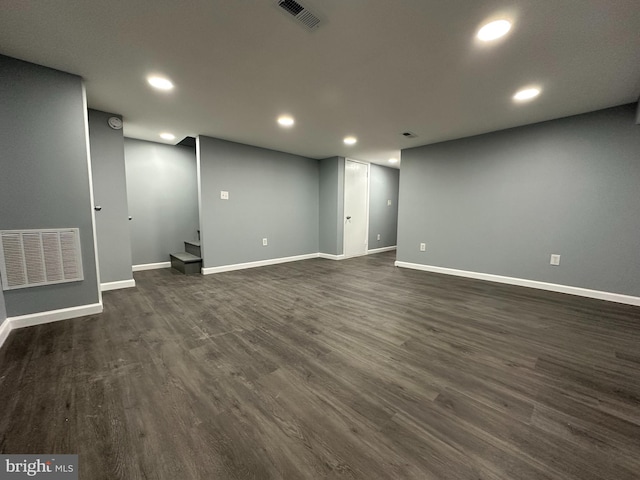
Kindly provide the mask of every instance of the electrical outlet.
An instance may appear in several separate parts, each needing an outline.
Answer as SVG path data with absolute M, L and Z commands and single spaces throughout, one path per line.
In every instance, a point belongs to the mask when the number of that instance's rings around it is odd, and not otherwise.
M 220 194 L 220 198 L 224 200 L 228 200 L 229 198 L 229 192 L 227 191 L 221 191 Z
M 420 250 L 421 252 L 425 252 L 426 250 L 426 243 L 420 243 Z
M 560 257 L 562 257 L 558 254 L 551 254 L 550 260 L 550 264 L 555 266 L 560 265 Z
M 268 246 L 268 240 L 267 238 L 263 238 L 262 241 L 262 245 L 264 246 Z
M 377 240 L 380 241 L 381 239 L 381 234 L 377 234 Z

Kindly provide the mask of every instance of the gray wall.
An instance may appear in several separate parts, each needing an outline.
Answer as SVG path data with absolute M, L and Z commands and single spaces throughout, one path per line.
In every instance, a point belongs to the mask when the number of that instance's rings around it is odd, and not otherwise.
M 319 161 L 319 252 L 336 255 L 343 255 L 343 247 L 344 225 L 343 219 L 344 211 L 344 173 L 345 161 L 344 157 L 332 157 Z
M 369 250 L 386 247 L 395 246 L 397 241 L 398 204 L 399 182 L 399 170 L 374 164 L 370 165 L 370 173 L 369 212 L 369 233 L 368 246 Z M 377 240 L 377 234 L 380 234 L 380 240 Z M 389 200 L 391 200 L 391 205 L 387 205 Z
M 402 151 L 398 248 L 398 260 L 408 262 L 516 277 L 636 296 L 640 295 L 640 128 L 635 123 L 635 105 L 629 105 L 591 113 L 459 140 Z M 553 253 L 561 254 L 561 266 L 549 266 L 549 256 Z M 427 242 L 427 252 L 419 252 L 419 242 Z
M 86 114 L 80 77 L 6 57 L 0 56 L 0 155 L 0 229 L 29 229 L 75 227 L 80 229 L 84 281 L 12 290 L 4 292 L 7 313 L 9 317 L 64 308 L 97 303 L 99 299 L 96 271 L 85 122 Z
M 110 117 L 119 115 L 93 110 L 88 111 L 94 198 L 94 203 L 103 208 L 95 214 L 100 276 L 101 283 L 105 283 L 129 280 L 133 278 L 132 272 L 131 241 L 129 227 L 124 154 L 124 139 L 122 130 L 113 130 L 107 123 Z
M 133 218 L 130 223 L 132 257 L 133 265 L 168 262 L 170 253 L 185 251 L 183 241 L 197 239 L 198 219 L 196 162 L 194 149 L 188 147 L 168 145 L 125 138 L 124 145 L 129 213 Z
M 319 161 L 281 152 L 200 136 L 197 140 L 199 144 L 199 172 L 201 196 L 200 211 L 204 268 L 314 253 L 318 253 L 319 197 Z M 220 194 L 223 190 L 229 192 L 229 200 L 220 200 Z M 262 237 L 268 238 L 269 246 L 262 247 Z

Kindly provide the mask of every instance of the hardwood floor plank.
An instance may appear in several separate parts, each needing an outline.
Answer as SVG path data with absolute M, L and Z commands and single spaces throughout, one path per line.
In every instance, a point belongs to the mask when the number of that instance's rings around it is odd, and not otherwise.
M 317 259 L 207 276 L 185 276 L 168 269 L 136 272 L 136 288 L 105 292 L 103 314 L 13 331 L 0 352 L 0 453 L 79 453 L 81 479 L 325 479 L 530 480 L 635 480 L 640 464 L 640 308 L 531 289 L 394 268 L 394 251 L 337 262 Z

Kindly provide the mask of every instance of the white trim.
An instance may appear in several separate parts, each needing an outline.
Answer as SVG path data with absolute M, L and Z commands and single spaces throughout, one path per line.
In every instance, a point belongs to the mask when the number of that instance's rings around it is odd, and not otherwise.
M 92 164 L 91 159 L 90 142 L 87 98 L 86 91 L 86 87 L 83 80 L 81 81 L 82 91 L 82 97 L 84 113 L 84 120 L 86 147 L 89 186 L 91 219 L 92 223 L 93 239 L 95 263 L 96 278 L 98 293 L 98 299 L 100 306 L 102 303 L 102 295 L 100 283 L 100 274 L 98 250 L 96 221 L 95 214 L 95 203 L 93 187 Z
M 103 292 L 107 291 L 127 288 L 131 288 L 136 286 L 135 279 L 130 279 L 132 280 L 127 280 L 111 282 L 103 283 L 101 285 L 101 291 Z
M 385 252 L 395 250 L 397 249 L 397 246 L 390 246 L 388 247 L 384 247 L 373 249 L 368 250 L 367 253 L 368 254 L 373 254 Z
M 225 272 L 253 268 L 297 261 L 315 258 L 319 257 L 320 253 L 309 254 L 287 257 L 277 258 L 245 263 L 203 268 L 201 270 L 202 274 L 205 275 Z
M 132 267 L 132 271 L 135 272 L 157 269 L 167 268 L 171 268 L 171 263 L 170 261 L 168 262 L 164 262 L 145 264 L 133 265 Z
M 370 203 L 371 185 L 370 187 L 371 179 L 371 166 L 370 162 L 366 162 L 367 172 L 367 182 L 366 205 L 366 225 L 365 248 L 365 253 L 367 253 L 369 249 L 370 222 Z
M 103 303 L 98 303 L 36 313 L 12 317 L 8 317 L 0 327 L 0 347 L 1 347 L 11 331 L 16 329 L 39 325 L 74 318 L 103 313 Z
M 198 225 L 199 235 L 198 239 L 200 243 L 200 256 L 204 264 L 205 255 L 205 251 L 204 247 L 205 243 L 205 229 L 202 227 L 206 224 L 203 219 L 202 184 L 202 171 L 201 144 L 200 146 L 201 136 L 197 135 L 195 140 L 196 146 L 196 169 L 198 212 Z
M 12 329 L 8 317 L 0 326 L 0 347 L 3 347 L 2 346 L 8 337 Z
M 103 303 L 92 304 L 72 307 L 56 310 L 41 312 L 8 318 L 7 321 L 11 322 L 11 330 L 43 324 L 84 316 L 102 313 L 103 307 Z
M 337 255 L 324 253 L 318 253 L 318 257 L 320 258 L 334 260 L 342 260 L 345 258 L 344 254 Z
M 565 285 L 555 284 L 525 279 L 468 271 L 440 267 L 399 261 L 395 261 L 395 266 L 405 268 L 476 279 L 537 289 L 603 300 L 636 306 L 640 306 L 640 297 L 626 295 L 608 292 L 600 291 Z

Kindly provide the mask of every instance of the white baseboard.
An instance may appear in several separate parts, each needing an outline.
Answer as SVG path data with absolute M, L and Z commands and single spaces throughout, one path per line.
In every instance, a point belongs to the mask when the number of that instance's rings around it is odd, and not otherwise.
M 278 258 L 238 264 L 226 265 L 215 267 L 209 267 L 201 269 L 202 274 L 205 275 L 226 272 L 246 269 L 272 265 L 276 264 L 285 263 L 303 260 L 315 258 L 318 258 L 319 254 L 317 253 L 308 254 L 295 256 Z
M 74 318 L 102 313 L 103 307 L 102 303 L 91 304 L 49 311 L 12 317 L 8 317 L 0 327 L 0 348 L 11 331 L 17 329 L 69 319 Z
M 59 321 L 72 318 L 102 313 L 103 307 L 102 303 L 91 304 L 61 309 L 13 317 L 7 319 L 11 324 L 11 329 L 21 328 Z
M 135 272 L 149 270 L 166 268 L 170 268 L 171 267 L 171 263 L 172 262 L 169 261 L 165 262 L 153 263 L 147 264 L 133 265 L 132 267 L 132 271 Z
M 11 331 L 11 325 L 8 319 L 4 319 L 6 320 L 0 325 L 0 348 L 8 337 Z
M 338 255 L 323 253 L 318 253 L 319 258 L 322 258 L 334 260 L 343 260 L 347 258 L 353 258 L 359 256 L 363 255 L 355 255 L 348 257 L 343 254 Z M 374 254 L 389 251 L 395 250 L 398 248 L 395 246 L 391 246 L 385 247 L 375 249 L 367 250 L 366 255 Z
M 640 306 L 640 297 L 632 296 L 577 287 L 550 283 L 513 277 L 509 277 L 491 274 L 460 270 L 406 262 L 396 261 L 395 266 L 399 267 L 457 276 L 525 287 L 591 298 L 636 306 Z
M 318 256 L 320 258 L 328 259 L 333 260 L 342 260 L 346 257 L 343 254 L 339 255 L 330 254 L 324 253 L 319 253 Z
M 113 282 L 101 283 L 100 287 L 102 292 L 113 290 L 136 287 L 135 280 L 132 279 L 130 280 L 117 281 Z
M 367 254 L 373 254 L 385 252 L 395 250 L 397 249 L 397 246 L 388 246 L 390 247 L 385 247 L 367 250 Z

